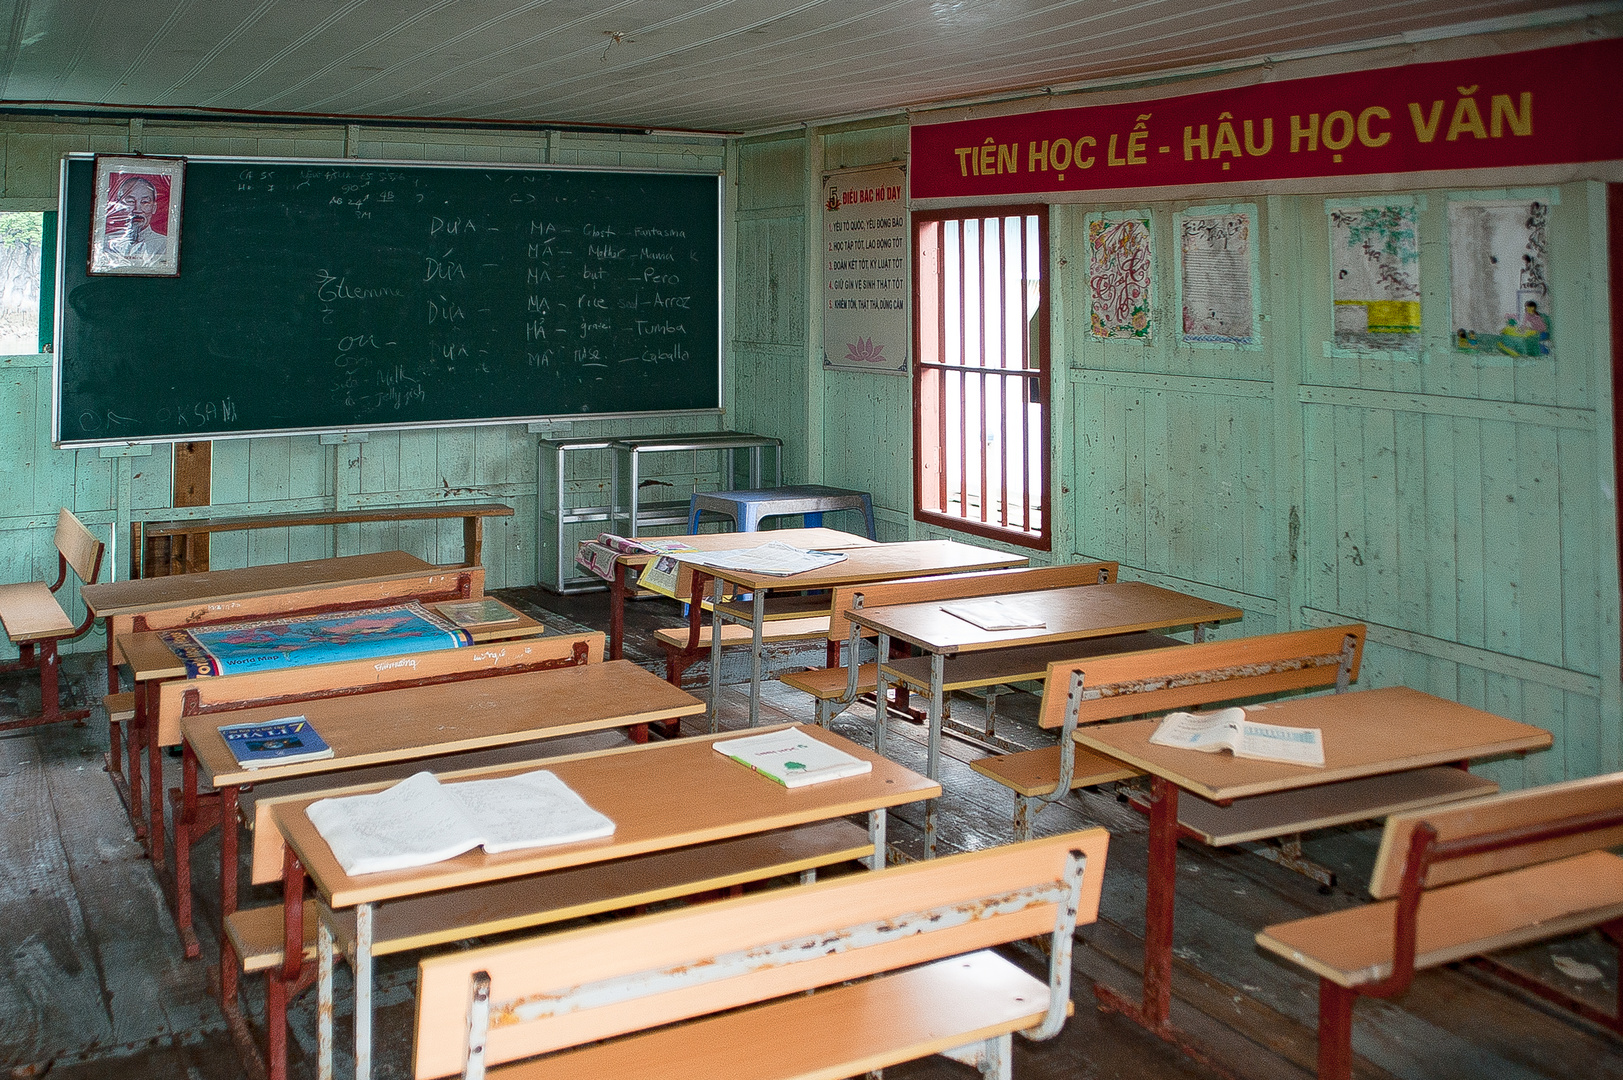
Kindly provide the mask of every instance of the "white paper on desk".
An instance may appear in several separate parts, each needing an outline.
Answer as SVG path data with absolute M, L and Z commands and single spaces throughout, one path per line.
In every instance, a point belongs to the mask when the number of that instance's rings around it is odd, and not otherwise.
M 1210 752 L 1227 748 L 1238 758 L 1277 761 L 1319 767 L 1324 765 L 1322 731 L 1316 728 L 1301 728 L 1250 721 L 1241 707 L 1231 707 L 1207 714 L 1177 712 L 1169 713 L 1148 740 L 1153 744 Z
M 819 568 L 845 560 L 845 553 L 800 549 L 776 540 L 753 548 L 686 553 L 675 556 L 681 560 L 715 568 L 738 570 L 777 576 L 787 576 Z
M 523 848 L 565 844 L 614 834 L 614 822 L 592 809 L 551 772 L 539 771 L 515 776 L 441 785 L 431 772 L 420 772 L 380 792 L 318 800 L 305 811 L 346 874 L 358 875 L 427 865 L 449 859 L 481 845 L 490 853 Z
M 988 631 L 1046 628 L 1046 621 L 1023 615 L 1013 607 L 996 599 L 978 599 L 942 604 L 940 610 Z

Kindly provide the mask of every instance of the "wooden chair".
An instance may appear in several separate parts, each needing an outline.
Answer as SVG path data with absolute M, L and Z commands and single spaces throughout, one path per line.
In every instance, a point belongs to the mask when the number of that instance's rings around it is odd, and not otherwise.
M 41 681 L 41 713 L 35 716 L 0 722 L 0 731 L 70 720 L 80 723 L 89 715 L 90 709 L 61 710 L 58 643 L 86 634 L 95 619 L 89 611 L 82 622 L 74 624 L 56 595 L 66 582 L 70 567 L 82 584 L 94 584 L 99 575 L 105 547 L 69 510 L 60 510 L 54 536 L 59 565 L 56 583 L 34 582 L 0 586 L 0 622 L 9 640 L 19 648 L 19 659 L 0 667 L 0 673 L 38 668 Z
M 1606 850 L 1623 844 L 1623 772 L 1392 815 L 1387 822 L 1369 888 L 1377 903 L 1271 926 L 1256 934 L 1258 945 L 1320 976 L 1318 1076 L 1323 1080 L 1350 1080 L 1352 1062 L 1352 1008 L 1358 995 L 1391 999 L 1407 991 L 1417 970 L 1598 926 L 1616 942 L 1623 937 L 1623 858 Z M 1618 1012 L 1608 1015 L 1566 999 L 1567 1006 L 1623 1035 L 1623 989 L 1619 990 Z M 1546 997 L 1565 998 L 1542 984 L 1532 988 Z
M 859 635 L 873 637 L 845 617 L 855 609 L 1115 582 L 1118 565 L 1112 561 L 1059 566 L 1015 569 L 845 586 L 834 589 L 827 631 L 830 666 L 784 675 L 780 681 L 815 698 L 816 722 L 826 728 L 832 720 L 863 695 L 876 691 L 878 663 L 856 664 Z M 948 662 L 947 692 L 1042 678 L 1048 660 L 1079 653 L 1078 644 L 1014 648 Z M 849 640 L 847 666 L 835 666 L 840 642 Z M 1147 648 L 1166 640 L 1137 635 L 1137 648 Z M 927 659 L 923 667 L 923 687 L 929 687 Z M 917 666 L 900 659 L 904 671 L 911 673 Z
M 1069 985 L 1074 928 L 1096 918 L 1109 834 L 1098 828 L 1026 844 L 996 848 L 426 959 L 420 963 L 414 1077 L 638 1077 L 644 1080 L 715 1077 L 737 1080 L 853 1076 L 938 1052 L 974 1065 L 988 1078 L 1012 1078 L 1012 1032 L 1040 1041 L 1058 1033 L 1071 1008 Z M 1036 936 L 1049 939 L 1047 985 L 989 950 L 991 946 Z

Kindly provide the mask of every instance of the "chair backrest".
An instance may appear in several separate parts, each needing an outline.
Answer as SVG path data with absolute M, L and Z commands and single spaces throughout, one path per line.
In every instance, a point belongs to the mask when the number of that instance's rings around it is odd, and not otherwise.
M 1342 689 L 1357 678 L 1366 629 L 1362 624 L 1346 625 L 1103 656 L 1050 664 L 1038 721 L 1045 727 L 1063 727 L 1072 674 L 1080 671 L 1082 678 L 1076 722 L 1084 724 L 1268 694 L 1336 686 Z
M 1429 888 L 1623 844 L 1623 820 L 1608 822 L 1623 815 L 1623 772 L 1509 792 L 1389 816 L 1370 881 L 1370 894 L 1380 900 L 1399 894 L 1414 833 L 1422 824 L 1432 827 L 1440 844 L 1479 842 L 1493 849 L 1431 863 L 1422 885 Z M 1551 826 L 1573 830 L 1567 835 L 1550 837 Z
M 50 587 L 54 593 L 65 581 L 67 568 L 71 567 L 83 584 L 94 584 L 98 578 L 105 547 L 68 509 L 60 509 L 54 536 L 55 546 L 59 553 L 59 574 L 57 582 Z
M 509 1061 L 1035 936 L 1049 935 L 1055 954 L 1044 1037 L 1057 1031 L 1069 1005 L 1069 954 L 1074 925 L 1096 920 L 1109 834 L 1095 829 L 761 893 L 424 959 L 420 964 L 414 1074 L 419 1080 L 457 1074 L 466 1059 L 475 980 L 488 989 L 489 1032 L 484 1044 L 487 1063 Z
M 391 657 L 354 660 L 204 678 L 167 680 L 159 685 L 157 738 L 160 745 L 177 745 L 181 740 L 180 721 L 183 716 L 223 712 L 409 686 L 603 661 L 604 634 L 595 632 L 525 638 Z
M 846 641 L 852 627 L 846 616 L 857 604 L 867 608 L 1053 589 L 1116 582 L 1118 563 L 1106 561 L 1055 566 L 1008 569 L 841 586 L 834 589 L 828 637 L 832 641 Z M 872 632 L 864 631 L 866 638 L 875 636 Z

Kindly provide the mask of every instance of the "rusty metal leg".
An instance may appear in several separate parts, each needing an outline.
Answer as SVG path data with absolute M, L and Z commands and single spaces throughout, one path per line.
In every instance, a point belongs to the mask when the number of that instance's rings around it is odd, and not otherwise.
M 185 959 L 200 957 L 200 946 L 192 925 L 192 888 L 190 850 L 197 824 L 197 787 L 198 783 L 197 758 L 190 743 L 183 743 L 181 802 L 175 815 L 175 858 L 174 875 L 176 922 L 182 940 Z
M 1142 1003 L 1131 1002 L 1112 988 L 1096 983 L 1095 994 L 1103 1009 L 1118 1012 L 1199 1057 L 1199 1052 L 1179 1039 L 1170 1024 L 1172 951 L 1176 880 L 1176 853 L 1178 838 L 1178 788 L 1158 775 L 1151 783 L 1143 984 Z
M 1015 793 L 1014 838 L 1017 843 L 1031 840 L 1034 835 L 1034 820 L 1035 810 L 1040 809 L 1040 801 L 1034 798 Z
M 166 862 L 165 828 L 163 817 L 163 803 L 162 750 L 157 735 L 157 718 L 155 709 L 148 712 L 146 736 L 147 740 L 148 780 L 146 791 L 146 803 L 148 814 L 148 846 L 149 856 L 155 868 L 162 870 Z
M 1321 977 L 1318 1034 L 1318 1080 L 1351 1080 L 1351 1027 L 1353 1004 L 1357 996 L 1355 991 Z
M 266 990 L 267 1062 L 268 1080 L 287 1080 L 288 1071 L 287 1008 L 287 985 L 279 976 L 279 972 L 272 970 L 267 972 Z

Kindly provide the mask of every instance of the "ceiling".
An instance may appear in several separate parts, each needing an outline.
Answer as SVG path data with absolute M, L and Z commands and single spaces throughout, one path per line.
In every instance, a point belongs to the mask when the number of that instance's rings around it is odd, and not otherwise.
M 1330 48 L 1501 18 L 1513 25 L 1536 13 L 1580 13 L 1536 0 L 1023 0 L 715 0 L 685 4 L 676 0 L 69 0 L 9 0 L 11 16 L 0 55 L 0 103 L 67 103 L 178 112 L 195 109 L 354 117 L 394 117 L 598 125 L 722 132 L 751 132 L 1023 89 Z

